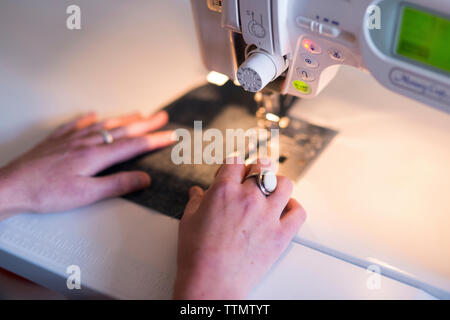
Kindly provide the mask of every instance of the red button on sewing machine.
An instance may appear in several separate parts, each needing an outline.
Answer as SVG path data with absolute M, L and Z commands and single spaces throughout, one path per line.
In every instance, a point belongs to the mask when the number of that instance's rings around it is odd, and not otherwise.
M 319 54 L 321 53 L 321 49 L 319 45 L 318 45 L 312 40 L 307 38 L 302 41 L 302 45 L 304 49 L 305 49 L 311 53 L 315 54 Z

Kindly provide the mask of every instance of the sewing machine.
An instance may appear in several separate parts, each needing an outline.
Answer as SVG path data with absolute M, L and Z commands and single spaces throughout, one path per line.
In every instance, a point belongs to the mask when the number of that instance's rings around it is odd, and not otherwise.
M 240 65 L 256 72 L 243 72 L 243 87 L 253 91 L 266 85 L 267 91 L 302 97 L 290 109 L 288 115 L 339 132 L 316 161 L 295 184 L 293 196 L 300 201 L 308 213 L 308 219 L 283 256 L 249 298 L 271 299 L 354 298 L 383 299 L 450 298 L 450 249 L 448 190 L 450 186 L 449 115 L 420 102 L 448 112 L 448 74 L 436 67 L 389 51 L 381 51 L 368 44 L 390 39 L 391 49 L 398 40 L 376 36 L 377 32 L 392 36 L 405 4 L 431 12 L 448 13 L 450 4 L 439 1 L 378 1 L 380 7 L 393 5 L 395 10 L 381 10 L 381 29 L 361 31 L 369 1 L 202 1 L 173 0 L 157 1 L 78 0 L 84 16 L 92 17 L 81 32 L 71 32 L 59 27 L 67 5 L 61 0 L 47 5 L 30 0 L 26 4 L 5 0 L 0 6 L 0 36 L 5 49 L 0 51 L 0 99 L 3 115 L 0 119 L 1 166 L 38 141 L 57 125 L 82 111 L 96 109 L 103 116 L 110 116 L 137 109 L 146 113 L 155 110 L 205 82 L 205 71 L 198 56 L 203 56 L 207 69 L 219 72 L 238 82 L 237 72 Z M 112 199 L 89 207 L 52 215 L 23 214 L 0 223 L 0 266 L 69 297 L 170 298 L 175 271 L 178 221 L 159 212 L 122 199 Z M 277 28 L 264 29 L 271 37 L 272 46 L 245 50 L 248 39 L 240 32 L 245 20 L 255 35 L 263 35 L 261 27 L 277 22 L 273 9 L 282 11 L 288 23 L 283 42 Z M 67 290 L 66 281 L 70 264 L 81 267 L 81 290 Z M 271 76 L 259 63 L 272 58 L 260 50 L 285 59 L 285 64 Z M 257 3 L 268 10 L 242 18 L 241 5 Z M 338 66 L 344 64 L 365 68 L 375 76 L 344 66 L 330 81 Z M 403 76 L 388 77 L 387 68 L 404 70 Z M 254 64 L 245 57 L 246 52 L 261 55 Z M 201 51 L 197 50 L 194 20 L 200 35 Z M 446 100 L 430 98 L 427 94 L 439 93 Z M 427 90 L 441 82 L 443 90 Z M 321 55 L 305 50 L 309 48 L 321 49 Z M 396 92 L 387 91 L 380 83 Z M 278 19 L 277 26 L 282 27 L 282 20 Z M 411 100 L 396 93 L 417 99 Z M 42 59 L 36 64 L 36 55 Z
M 450 113 L 450 3 L 437 0 L 426 1 L 378 0 L 349 1 L 321 0 L 312 1 L 304 0 L 191 0 L 193 8 L 203 61 L 207 68 L 224 74 L 238 83 L 247 91 L 258 92 L 267 87 L 284 95 L 291 95 L 306 99 L 315 98 L 334 78 L 340 66 L 345 65 L 352 66 L 369 72 L 386 88 Z

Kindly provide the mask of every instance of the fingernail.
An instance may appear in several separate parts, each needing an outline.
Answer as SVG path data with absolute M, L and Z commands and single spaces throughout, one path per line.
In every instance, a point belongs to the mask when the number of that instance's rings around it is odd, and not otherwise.
M 151 182 L 151 177 L 146 173 L 144 173 L 137 176 L 135 182 L 136 186 L 140 188 L 144 188 L 150 186 Z
M 164 110 L 158 112 L 155 114 L 159 116 L 163 115 L 167 117 L 169 116 L 167 112 Z
M 196 186 L 192 186 L 189 190 L 189 196 L 190 198 L 194 196 L 198 193 L 198 189 L 196 189 L 200 187 Z
M 303 213 L 302 216 L 302 224 L 306 221 L 307 217 L 307 214 L 305 210 L 303 208 L 302 213 Z
M 259 160 L 260 164 L 267 166 L 269 166 L 273 163 L 272 162 L 270 158 L 263 157 L 265 158 L 260 158 Z
M 177 131 L 171 131 L 170 136 L 171 141 L 174 142 L 178 141 L 178 136 L 176 132 Z
M 164 110 L 160 111 L 159 111 L 155 113 L 149 115 L 148 118 L 151 119 L 162 117 L 166 117 L 168 120 L 168 113 Z

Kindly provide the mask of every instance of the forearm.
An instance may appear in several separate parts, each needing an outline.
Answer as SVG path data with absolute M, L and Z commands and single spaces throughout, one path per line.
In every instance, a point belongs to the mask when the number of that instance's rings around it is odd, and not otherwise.
M 7 168 L 0 168 L 0 221 L 4 220 L 10 217 L 23 212 L 29 211 L 28 201 L 25 194 L 24 190 L 20 186 L 20 181 L 18 181 L 9 173 Z

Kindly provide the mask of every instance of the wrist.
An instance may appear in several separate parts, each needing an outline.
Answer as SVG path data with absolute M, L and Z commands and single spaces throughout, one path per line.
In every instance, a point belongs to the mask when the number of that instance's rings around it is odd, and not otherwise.
M 9 172 L 8 168 L 0 168 L 0 221 L 20 213 L 27 212 L 31 211 L 26 198 L 24 188 L 21 188 L 18 180 Z
M 230 282 L 225 277 L 219 278 L 215 276 L 209 276 L 200 272 L 189 272 L 178 271 L 175 282 L 174 291 L 174 299 L 181 300 L 236 300 L 245 299 L 247 295 L 241 283 L 233 278 Z

